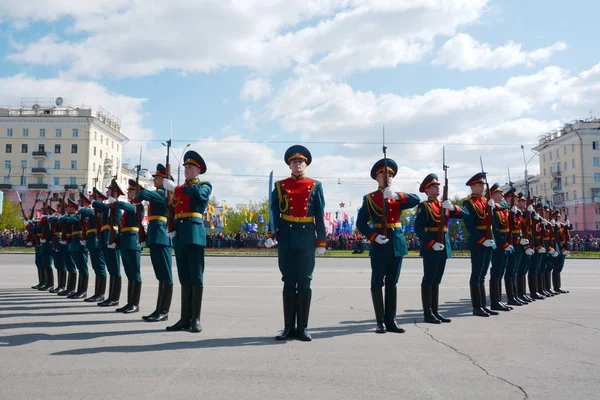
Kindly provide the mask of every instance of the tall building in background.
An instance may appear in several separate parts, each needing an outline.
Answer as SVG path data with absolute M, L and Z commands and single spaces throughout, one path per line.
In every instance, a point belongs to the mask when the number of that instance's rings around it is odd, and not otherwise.
M 0 106 L 0 189 L 13 201 L 17 201 L 16 192 L 22 197 L 24 209 L 28 214 L 35 199 L 36 195 L 45 199 L 48 192 L 52 191 L 54 199 L 60 198 L 65 190 L 78 191 L 85 182 L 89 191 L 95 185 L 102 191 L 121 168 L 122 147 L 129 140 L 121 131 L 121 124 L 119 119 L 101 107 L 94 109 L 86 106 L 74 107 L 65 104 L 64 98 L 51 99 L 23 98 L 20 106 Z
M 574 226 L 574 232 L 583 235 L 593 234 L 597 236 L 600 226 L 600 119 L 591 119 L 585 121 L 581 120 L 570 124 L 566 124 L 558 131 L 544 135 L 533 150 L 539 152 L 540 168 L 540 195 L 544 203 L 548 201 L 558 207 L 565 207 L 570 221 Z

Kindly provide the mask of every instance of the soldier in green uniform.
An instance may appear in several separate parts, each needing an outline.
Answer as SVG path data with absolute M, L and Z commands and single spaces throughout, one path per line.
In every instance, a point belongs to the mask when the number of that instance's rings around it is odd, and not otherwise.
M 174 231 L 167 233 L 173 240 L 179 280 L 181 284 L 181 319 L 173 325 L 165 328 L 169 331 L 190 330 L 194 332 L 201 332 L 202 328 L 200 322 L 201 308 L 202 304 L 205 260 L 204 255 L 206 244 L 206 235 L 203 220 L 203 214 L 206 210 L 212 189 L 212 185 L 208 182 L 199 180 L 198 176 L 206 172 L 206 164 L 202 157 L 196 151 L 189 151 L 184 154 L 185 182 L 177 187 L 172 180 L 164 179 L 163 184 L 165 189 L 174 192 L 174 204 L 175 210 Z
M 158 164 L 154 176 L 153 174 L 155 190 L 151 191 L 146 189 L 139 191 L 134 200 L 136 202 L 148 201 L 148 230 L 145 244 L 150 248 L 150 255 L 154 271 L 159 284 L 156 310 L 149 315 L 141 317 L 147 322 L 167 321 L 171 303 L 173 290 L 171 240 L 167 235 L 166 227 L 167 221 L 166 192 L 163 186 L 163 181 L 166 177 L 166 169 L 162 164 Z M 168 178 L 172 181 L 172 176 Z
M 373 165 L 370 175 L 378 184 L 378 189 L 364 196 L 362 206 L 358 213 L 356 226 L 361 233 L 371 241 L 370 262 L 372 270 L 370 288 L 377 324 L 376 333 L 383 333 L 387 331 L 399 333 L 405 333 L 404 329 L 398 326 L 396 322 L 397 296 L 397 284 L 401 270 L 403 258 L 408 253 L 406 240 L 403 231 L 401 221 L 401 210 L 413 208 L 420 203 L 419 195 L 400 192 L 394 192 L 391 188 L 392 180 L 399 168 L 394 160 L 387 158 L 378 161 Z M 385 284 L 385 305 L 382 291 Z M 388 234 L 383 234 L 385 225 Z M 388 179 L 385 181 L 386 174 Z
M 499 183 L 494 183 L 490 189 L 490 197 L 495 201 L 493 224 L 493 229 L 494 239 L 496 246 L 492 254 L 489 285 L 491 310 L 502 311 L 509 311 L 514 308 L 508 306 L 501 301 L 502 298 L 501 283 L 505 273 L 508 260 L 508 255 L 514 253 L 514 247 L 511 243 L 510 222 L 509 206 L 505 201 L 504 195 L 500 187 Z
M 516 283 L 517 279 L 518 269 L 522 258 L 525 254 L 525 247 L 530 243 L 523 232 L 523 222 L 524 216 L 519 207 L 525 208 L 526 202 L 523 196 L 516 195 L 516 189 L 510 188 L 504 195 L 505 200 L 510 208 L 509 218 L 513 221 L 511 227 L 509 219 L 509 227 L 508 240 L 513 247 L 514 251 L 507 255 L 506 268 L 504 278 L 508 306 L 521 306 L 529 303 L 520 299 L 517 295 L 518 292 Z M 522 202 L 524 204 L 518 205 Z
M 63 217 L 61 221 L 67 230 L 69 239 L 68 250 L 70 254 L 70 258 L 75 265 L 79 274 L 79 277 L 76 291 L 67 295 L 67 298 L 74 299 L 84 299 L 87 295 L 87 290 L 89 279 L 88 264 L 88 252 L 84 245 L 81 244 L 81 237 L 82 223 L 81 216 L 76 213 L 78 206 L 77 202 L 69 198 L 67 202 L 66 210 L 68 215 Z
M 107 203 L 98 200 L 92 201 L 92 206 L 94 210 L 101 214 L 102 223 L 101 234 L 97 239 L 99 248 L 103 250 L 107 268 L 110 277 L 109 286 L 109 295 L 107 299 L 102 302 L 98 303 L 98 306 L 105 307 L 111 307 L 119 305 L 122 282 L 120 267 L 120 251 L 117 245 L 118 239 L 118 227 L 120 223 L 121 215 L 121 211 L 110 207 L 109 204 L 113 203 L 123 193 L 114 178 L 107 189 L 106 199 Z M 110 241 L 110 234 L 111 228 L 114 232 L 115 243 Z M 101 192 L 96 194 L 100 198 Z
M 42 265 L 42 275 L 45 283 L 37 289 L 41 291 L 54 290 L 54 276 L 52 268 L 52 250 L 51 231 L 51 227 L 49 219 L 50 215 L 49 204 L 44 204 L 42 208 L 42 216 L 40 220 L 41 229 L 40 246 L 40 254 Z
M 562 288 L 561 281 L 561 273 L 564 267 L 566 257 L 570 255 L 568 248 L 569 236 L 569 231 L 574 227 L 570 224 L 568 219 L 565 219 L 564 223 L 559 221 L 559 229 L 558 236 L 559 234 L 560 251 L 560 255 L 558 259 L 555 267 L 552 272 L 552 283 L 555 291 L 564 294 L 569 293 L 569 291 Z
M 86 221 L 86 226 L 81 228 L 86 230 L 86 240 L 82 240 L 81 244 L 85 246 L 89 252 L 89 256 L 95 275 L 95 285 L 94 294 L 83 301 L 88 302 L 101 302 L 105 300 L 105 295 L 107 276 L 105 259 L 103 250 L 99 248 L 99 244 L 97 238 L 97 233 L 99 229 L 100 219 L 91 206 L 92 200 L 82 193 L 82 202 L 85 207 L 80 207 L 78 211 L 79 215 Z
M 312 337 L 307 330 L 312 295 L 311 282 L 315 264 L 315 256 L 325 253 L 326 237 L 324 218 L 324 198 L 321 183 L 305 176 L 305 169 L 312 163 L 312 155 L 306 147 L 299 145 L 293 145 L 284 153 L 284 160 L 291 170 L 291 176 L 276 183 L 272 195 L 271 209 L 276 240 L 269 238 L 267 246 L 271 247 L 278 242 L 278 263 L 284 285 L 282 295 L 283 299 L 284 329 L 280 335 L 276 336 L 276 340 L 285 340 L 295 337 L 302 341 L 311 341 Z
M 51 293 L 57 293 L 66 289 L 66 282 L 67 272 L 65 264 L 64 255 L 60 245 L 61 227 L 59 221 L 59 217 L 58 212 L 49 206 L 49 209 L 52 214 L 49 219 L 51 234 L 51 238 L 50 240 L 52 248 L 51 252 L 55 269 L 57 270 L 57 284 L 55 288 L 48 291 Z
M 112 209 L 122 211 L 119 245 L 122 260 L 125 273 L 128 279 L 128 297 L 127 304 L 123 307 L 115 309 L 116 312 L 131 313 L 138 312 L 142 286 L 141 269 L 141 249 L 139 241 L 139 228 L 137 222 L 137 217 L 136 206 L 130 203 L 121 201 L 116 201 L 111 204 Z M 137 185 L 135 180 L 128 180 L 127 196 L 130 201 L 134 200 Z
M 535 300 L 527 295 L 526 284 L 526 279 L 531 263 L 531 258 L 535 252 L 533 246 L 533 236 L 530 234 L 531 230 L 529 227 L 532 213 L 534 213 L 533 205 L 528 203 L 527 199 L 523 193 L 519 193 L 517 207 L 522 216 L 522 228 L 523 238 L 527 241 L 523 243 L 523 253 L 521 254 L 521 258 L 518 264 L 518 269 L 516 273 L 516 295 L 515 297 L 523 303 L 529 303 Z
M 448 199 L 442 202 L 438 200 L 440 193 L 440 183 L 436 174 L 432 173 L 425 177 L 420 186 L 419 191 L 427 194 L 427 200 L 419 202 L 415 223 L 415 232 L 421 243 L 420 254 L 423 258 L 424 273 L 421 286 L 421 295 L 425 322 L 429 323 L 438 324 L 442 322 L 449 323 L 450 319 L 445 317 L 439 313 L 439 288 L 445 269 L 447 259 L 452 258 L 452 253 L 448 231 L 447 218 L 445 226 L 440 227 L 442 213 L 448 213 L 449 217 L 461 219 L 469 213 L 463 207 L 455 206 Z M 443 243 L 440 239 L 440 228 L 443 228 Z
M 41 237 L 41 231 L 42 227 L 39 223 L 39 220 L 34 218 L 30 220 L 25 220 L 26 229 L 28 232 L 26 246 L 34 246 L 34 253 L 35 255 L 34 260 L 37 270 L 39 283 L 30 288 L 37 290 L 44 285 L 44 281 L 45 281 L 43 272 L 42 263 L 40 255 L 41 248 L 37 243 L 39 237 Z
M 530 297 L 535 300 L 541 300 L 547 298 L 539 292 L 537 275 L 541 267 L 541 264 L 546 255 L 546 247 L 544 241 L 544 229 L 543 224 L 545 220 L 542 216 L 543 208 L 541 204 L 537 204 L 535 208 L 533 229 L 534 247 L 535 252 L 532 256 L 528 273 L 528 281 L 530 292 Z
M 471 267 L 470 288 L 473 311 L 473 315 L 477 316 L 486 317 L 499 314 L 498 312 L 490 310 L 487 306 L 486 300 L 485 279 L 491 261 L 493 250 L 496 246 L 493 236 L 489 234 L 491 221 L 493 216 L 488 215 L 487 204 L 494 210 L 495 202 L 491 199 L 487 199 L 483 195 L 485 188 L 485 173 L 481 172 L 476 174 L 465 183 L 470 187 L 472 194 L 463 202 L 463 206 L 470 213 L 465 219 L 465 225 L 468 232 L 468 241 L 471 254 Z
M 65 290 L 58 293 L 59 296 L 71 296 L 76 293 L 76 286 L 78 282 L 78 271 L 74 253 L 75 251 L 75 246 L 72 246 L 72 239 L 73 225 L 77 218 L 73 215 L 75 210 L 68 200 L 65 200 L 65 214 L 61 215 L 60 220 L 62 231 L 60 243 L 64 254 L 65 265 L 68 272 L 67 286 Z

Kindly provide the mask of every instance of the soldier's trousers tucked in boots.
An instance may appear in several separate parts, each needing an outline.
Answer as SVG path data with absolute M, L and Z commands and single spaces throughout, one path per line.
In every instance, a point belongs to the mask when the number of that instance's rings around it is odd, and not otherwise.
M 515 306 L 521 306 L 523 305 L 521 300 L 516 297 L 515 292 L 515 279 L 512 277 L 506 277 L 504 278 L 507 297 L 507 301 L 508 305 Z
M 470 290 L 472 306 L 473 311 L 473 315 L 478 316 L 487 317 L 491 316 L 486 311 L 482 309 L 481 305 L 479 284 L 470 284 Z
M 432 285 L 428 285 L 422 284 L 421 287 L 421 293 L 422 303 L 424 318 L 424 322 L 429 323 L 435 324 L 439 324 L 442 322 L 434 316 L 432 310 Z
M 188 285 L 182 285 L 181 290 L 181 315 L 180 320 L 173 325 L 166 328 L 167 331 L 173 331 L 186 330 L 190 329 L 191 325 L 191 317 L 192 309 L 191 311 L 192 295 L 192 287 Z
M 296 319 L 296 301 L 297 293 L 293 292 L 289 292 L 283 291 L 282 294 L 283 305 L 284 325 L 284 329 L 280 335 L 276 336 L 275 340 L 285 340 L 293 338 L 296 336 L 296 331 L 295 327 Z
M 384 304 L 383 293 L 382 288 L 372 288 L 370 289 L 376 320 L 376 324 L 377 326 L 375 332 L 378 333 L 386 333 L 386 328 L 384 324 Z
M 397 287 L 385 287 L 385 298 L 384 321 L 388 332 L 403 333 L 406 331 L 397 325 L 395 318 L 396 318 L 397 300 Z
M 59 270 L 61 271 L 57 271 L 57 285 L 54 289 L 50 289 L 49 292 L 52 293 L 58 293 L 66 289 L 67 271 L 63 270 Z
M 191 332 L 198 333 L 202 331 L 202 329 L 200 321 L 202 304 L 203 294 L 203 286 L 192 286 L 192 294 L 191 317 L 191 322 L 190 320 L 191 328 Z
M 173 290 L 173 283 L 167 283 L 159 282 L 159 292 L 157 300 L 157 308 L 155 312 L 144 318 L 147 322 L 167 321 L 171 303 Z
M 450 323 L 451 319 L 445 317 L 441 314 L 439 312 L 439 289 L 440 285 L 438 284 L 433 284 L 432 287 L 432 312 L 435 317 L 443 323 Z
M 76 273 L 68 272 L 68 277 L 66 289 L 58 293 L 59 296 L 68 296 L 74 293 L 75 293 L 76 283 L 77 285 L 78 274 Z
M 299 340 L 304 341 L 311 341 L 312 339 L 311 335 L 307 330 L 312 294 L 312 289 L 305 289 L 298 292 L 297 311 L 297 328 L 296 335 Z
M 78 282 L 77 291 L 73 294 L 69 296 L 68 297 L 68 298 L 75 299 L 82 299 L 86 297 L 87 296 L 87 292 L 89 280 L 89 275 L 85 275 L 81 274 L 80 273 Z
M 132 284 L 131 296 L 126 307 L 122 312 L 126 314 L 130 313 L 139 312 L 139 305 L 141 294 L 142 282 L 138 281 L 133 281 Z
M 98 306 L 105 307 L 111 307 L 119 305 L 122 283 L 122 277 L 118 276 L 111 276 L 109 283 L 109 297 L 104 301 L 98 304 Z
M 94 294 L 90 297 L 84 300 L 86 302 L 101 302 L 105 300 L 104 296 L 106 288 L 106 283 L 107 281 L 106 276 L 96 275 L 95 282 L 95 287 Z
M 506 307 L 501 301 L 501 294 L 500 290 L 501 286 L 501 280 L 489 280 L 490 292 L 490 296 L 491 310 L 506 311 L 510 311 L 510 308 Z

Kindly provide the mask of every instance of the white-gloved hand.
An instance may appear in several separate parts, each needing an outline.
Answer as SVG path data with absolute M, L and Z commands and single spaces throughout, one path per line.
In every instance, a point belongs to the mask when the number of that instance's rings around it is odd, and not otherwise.
M 518 212 L 518 208 L 517 207 L 513 205 L 510 211 L 511 211 L 511 212 L 516 214 Z
M 540 248 L 538 251 L 539 254 L 542 254 L 546 253 L 546 249 L 544 248 Z
M 487 204 L 492 208 L 496 207 L 495 206 L 495 203 L 493 199 L 489 199 Z
M 526 249 L 525 253 L 530 256 L 534 254 L 534 250 L 530 248 L 529 248 L 527 249 Z
M 145 242 L 141 242 L 140 244 L 139 242 L 139 247 L 146 247 L 146 243 Z
M 48 241 L 46 239 L 40 239 L 40 243 L 44 244 Z
M 58 242 L 62 245 L 67 245 L 67 241 L 61 240 Z
M 32 222 L 28 219 L 25 219 L 24 222 L 25 225 L 27 225 L 31 223 Z
M 547 226 L 548 222 L 545 218 L 542 218 L 542 224 L 545 226 Z
M 86 246 L 87 242 L 87 240 L 80 240 L 80 244 L 83 246 Z
M 491 239 L 488 239 L 484 241 L 483 244 L 486 247 L 493 247 L 495 245 L 495 241 Z
M 383 190 L 383 194 L 384 198 L 391 198 L 395 200 L 398 200 L 400 197 L 397 193 L 393 192 L 392 188 L 388 186 Z
M 27 246 L 31 246 L 32 244 L 32 242 L 27 242 L 26 244 Z
M 553 226 L 551 227 L 555 227 L 556 223 L 554 219 L 551 219 L 550 224 Z
M 274 246 L 275 244 L 274 240 L 272 238 L 268 238 L 265 242 L 265 246 L 266 248 L 270 248 Z
M 553 251 L 552 256 L 553 257 L 558 257 L 559 253 L 557 251 Z
M 442 204 L 442 208 L 447 209 L 451 211 L 454 211 L 455 207 L 449 200 L 445 200 Z
M 445 247 L 445 245 L 441 243 L 437 242 L 433 244 L 432 249 L 435 251 L 442 251 Z
M 324 255 L 326 250 L 325 247 L 316 247 L 315 250 L 315 256 Z
M 109 197 L 108 198 L 108 204 L 111 204 L 117 201 L 116 199 L 111 196 Z
M 520 241 L 520 244 L 524 246 L 529 244 L 529 240 L 524 238 L 523 237 Z
M 173 181 L 168 179 L 164 179 L 163 182 L 163 186 L 166 190 L 170 191 L 174 191 L 176 187 L 176 185 Z
M 513 245 L 509 245 L 505 250 L 506 253 L 509 254 L 513 253 L 514 251 L 514 247 Z
M 534 215 L 534 219 L 538 221 L 540 220 L 540 215 L 536 213 Z
M 568 228 L 570 225 L 570 223 L 568 219 L 565 221 L 565 224 Z
M 177 233 L 178 232 L 175 231 L 171 232 L 167 232 L 167 236 L 172 239 L 175 237 L 176 237 Z
M 107 247 L 111 249 L 116 249 L 117 245 L 116 243 L 111 243 L 113 244 L 109 244 Z
M 563 250 L 562 253 L 564 256 L 569 256 L 570 254 L 570 252 L 566 250 Z
M 57 249 L 54 249 L 55 252 L 59 252 L 61 250 Z
M 388 242 L 390 240 L 383 235 L 379 234 L 374 240 L 376 243 L 380 244 L 384 244 Z
M 527 206 L 527 211 L 532 212 L 534 212 L 534 209 L 533 204 L 532 206 L 531 204 Z

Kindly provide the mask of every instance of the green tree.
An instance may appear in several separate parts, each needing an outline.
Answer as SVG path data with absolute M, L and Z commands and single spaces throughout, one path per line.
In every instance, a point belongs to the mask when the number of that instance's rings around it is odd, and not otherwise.
M 8 199 L 9 198 L 5 194 L 3 204 L 3 211 L 0 215 L 0 230 L 9 229 L 15 228 L 21 230 L 25 227 L 21 216 L 21 212 L 19 206 L 15 203 Z
M 223 231 L 225 234 L 230 233 L 237 233 L 242 231 L 240 224 L 245 225 L 247 220 L 250 222 L 254 222 L 258 224 L 258 232 L 263 233 L 269 221 L 269 210 L 268 199 L 265 199 L 259 202 L 251 202 L 248 204 L 239 204 L 234 208 L 229 208 L 225 214 L 227 221 L 227 226 L 224 227 Z M 258 217 L 261 213 L 264 217 L 264 223 L 258 223 Z

